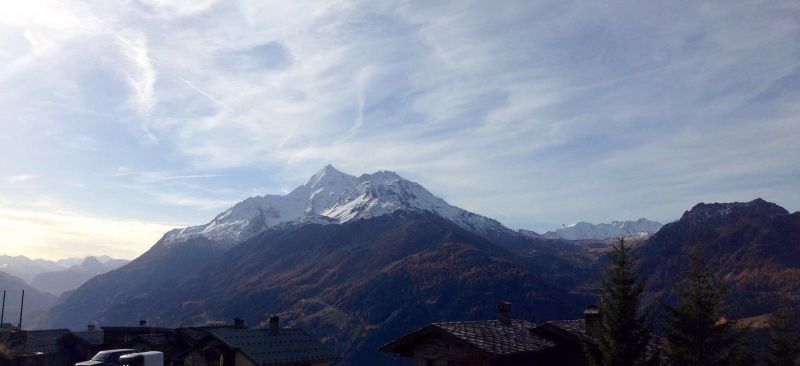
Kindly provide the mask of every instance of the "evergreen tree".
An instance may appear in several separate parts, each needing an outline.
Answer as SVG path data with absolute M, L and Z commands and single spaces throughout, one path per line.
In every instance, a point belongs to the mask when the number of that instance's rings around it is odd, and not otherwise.
M 690 268 L 684 274 L 684 280 L 673 288 L 678 297 L 675 306 L 664 305 L 666 312 L 664 324 L 669 344 L 669 357 L 671 365 L 686 366 L 747 365 L 753 363 L 747 352 L 747 332 L 742 328 L 738 328 L 735 321 L 725 319 L 722 315 L 722 301 L 725 295 L 725 288 L 712 271 L 706 268 L 698 246 L 689 254 Z
M 648 353 L 648 348 L 651 338 L 651 333 L 646 320 L 646 316 L 642 315 L 640 310 L 641 304 L 640 298 L 644 288 L 644 283 L 639 277 L 629 253 L 631 249 L 621 237 L 617 244 L 613 246 L 614 251 L 609 255 L 612 262 L 604 274 L 600 308 L 601 316 L 600 326 L 596 329 L 594 335 L 599 354 L 587 353 L 592 364 L 600 366 L 616 366 L 655 365 L 659 364 L 660 358 Z
M 784 303 L 777 311 L 773 313 L 769 323 L 770 328 L 769 341 L 767 348 L 767 353 L 762 360 L 765 365 L 770 366 L 793 366 L 800 365 L 800 329 L 798 329 L 798 318 L 791 307 Z

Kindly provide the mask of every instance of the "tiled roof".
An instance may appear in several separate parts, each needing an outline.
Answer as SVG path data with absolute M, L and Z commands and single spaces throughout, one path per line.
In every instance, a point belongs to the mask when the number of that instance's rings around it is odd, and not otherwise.
M 167 338 L 166 334 L 162 333 L 158 333 L 156 334 L 149 334 L 139 335 L 137 338 L 146 344 L 155 347 L 163 346 L 167 342 Z
M 545 323 L 556 327 L 573 335 L 585 342 L 594 343 L 594 338 L 592 337 L 586 332 L 585 321 L 584 319 L 575 319 L 573 320 L 560 320 L 547 322 Z
M 104 337 L 104 331 L 83 331 L 81 332 L 72 332 L 76 337 L 82 340 L 87 344 L 91 345 L 96 346 L 102 345 L 104 340 L 103 335 Z
M 210 327 L 187 327 L 183 328 L 177 328 L 176 333 L 180 335 L 186 341 L 191 344 L 195 344 L 201 340 L 210 333 L 207 331 L 213 328 Z
M 276 332 L 269 329 L 250 329 L 216 328 L 207 330 L 212 335 L 232 348 L 237 349 L 250 358 L 259 366 L 334 361 L 341 359 L 319 341 L 301 329 L 282 328 Z
M 577 337 L 582 341 L 589 343 L 594 343 L 595 339 L 586 332 L 585 319 L 576 319 L 574 320 L 564 320 L 552 321 L 545 323 L 556 327 Z M 650 342 L 647 347 L 647 354 L 650 356 L 657 355 L 663 358 L 665 354 L 664 349 L 666 349 L 667 345 L 665 338 L 653 335 Z
M 531 333 L 530 329 L 536 325 L 526 320 L 513 319 L 510 325 L 502 325 L 498 320 L 452 322 L 444 323 L 437 323 L 431 324 L 486 352 L 496 356 L 500 356 L 520 353 L 541 351 L 555 346 L 554 343 L 540 336 Z

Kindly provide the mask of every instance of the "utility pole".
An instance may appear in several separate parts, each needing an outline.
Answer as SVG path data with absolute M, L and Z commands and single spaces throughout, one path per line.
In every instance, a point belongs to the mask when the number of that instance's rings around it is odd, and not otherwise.
M 22 330 L 22 321 L 24 305 L 25 292 L 24 288 L 22 291 L 22 295 L 20 309 L 20 315 L 18 327 L 18 330 Z
M 2 309 L 2 311 L 0 311 L 0 326 L 1 328 L 4 323 L 4 314 L 6 295 L 6 290 L 3 290 Z

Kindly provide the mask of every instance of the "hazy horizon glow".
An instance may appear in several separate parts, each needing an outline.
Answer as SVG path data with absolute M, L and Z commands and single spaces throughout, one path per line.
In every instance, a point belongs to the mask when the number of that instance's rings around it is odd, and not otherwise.
M 51 258 L 105 254 L 129 259 L 148 249 L 167 228 L 207 222 L 219 212 L 248 196 L 289 192 L 328 162 L 350 175 L 390 169 L 420 184 L 455 205 L 499 220 L 510 227 L 544 231 L 579 221 L 605 222 L 643 217 L 669 222 L 698 202 L 748 201 L 760 196 L 796 212 L 800 207 L 800 22 L 800 3 L 759 0 L 747 2 L 577 3 L 558 1 L 451 2 L 301 1 L 94 1 L 36 0 L 0 5 L 0 162 L 0 254 L 27 254 Z

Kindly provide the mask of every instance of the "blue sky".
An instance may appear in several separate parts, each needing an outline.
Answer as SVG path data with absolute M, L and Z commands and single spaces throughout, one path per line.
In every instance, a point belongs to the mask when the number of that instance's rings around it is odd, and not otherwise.
M 389 169 L 420 183 L 453 204 L 500 220 L 510 227 L 544 231 L 577 221 L 602 222 L 643 217 L 671 221 L 697 202 L 746 201 L 760 196 L 794 211 L 800 208 L 800 3 L 789 1 L 682 2 L 406 1 L 76 1 L 51 0 L 0 4 L 0 238 L 4 253 L 54 258 L 100 253 L 131 258 L 143 252 L 170 227 L 204 223 L 229 206 L 251 195 L 288 192 L 328 162 L 351 175 Z

